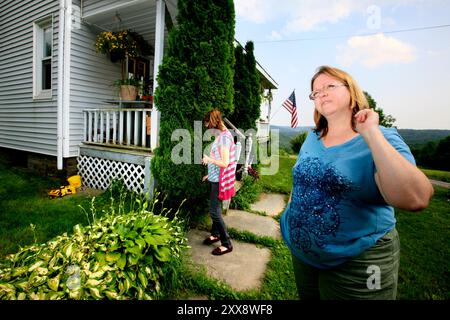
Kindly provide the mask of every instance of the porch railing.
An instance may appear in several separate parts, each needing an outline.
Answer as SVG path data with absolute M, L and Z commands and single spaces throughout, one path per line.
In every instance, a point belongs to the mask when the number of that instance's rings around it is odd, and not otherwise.
M 151 109 L 147 108 L 103 108 L 101 109 L 89 109 L 83 110 L 84 118 L 84 143 L 102 145 L 111 147 L 150 150 L 151 114 Z

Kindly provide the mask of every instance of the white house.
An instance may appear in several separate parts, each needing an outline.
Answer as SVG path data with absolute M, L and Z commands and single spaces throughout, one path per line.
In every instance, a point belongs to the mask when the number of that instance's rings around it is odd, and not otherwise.
M 158 144 L 159 117 L 157 107 L 138 102 L 123 103 L 118 101 L 116 89 L 110 84 L 121 77 L 120 64 L 111 62 L 105 55 L 96 52 L 94 44 L 99 31 L 118 29 L 131 29 L 142 35 L 154 48 L 154 55 L 131 61 L 128 67 L 135 67 L 129 72 L 144 72 L 152 81 L 152 90 L 157 86 L 156 75 L 163 56 L 169 30 L 176 24 L 177 0 L 39 0 L 2 0 L 0 6 L 0 147 L 48 156 L 56 162 L 58 169 L 63 169 L 68 159 L 77 159 L 79 170 L 85 185 L 96 188 L 106 189 L 113 177 L 123 178 L 128 186 L 137 191 L 145 191 L 149 185 L 152 151 Z M 258 124 L 260 140 L 268 136 L 270 105 L 263 105 L 262 118 Z M 258 63 L 263 86 L 268 90 L 277 89 L 277 84 Z

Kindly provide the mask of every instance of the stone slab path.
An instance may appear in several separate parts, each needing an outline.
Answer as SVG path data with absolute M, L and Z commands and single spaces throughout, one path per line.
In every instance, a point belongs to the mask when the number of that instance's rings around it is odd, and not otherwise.
M 432 184 L 438 186 L 445 188 L 450 189 L 450 183 L 446 182 L 440 181 L 429 179 Z
M 215 256 L 211 254 L 212 250 L 221 244 L 217 243 L 207 246 L 202 243 L 205 238 L 209 236 L 209 232 L 193 229 L 188 232 L 188 242 L 191 247 L 190 252 L 193 261 L 197 264 L 206 267 L 207 275 L 227 283 L 233 290 L 242 291 L 252 289 L 259 288 L 265 272 L 267 262 L 269 261 L 271 254 L 270 250 L 266 248 L 257 248 L 254 244 L 250 244 L 233 240 L 233 252 L 220 256 Z
M 189 254 L 194 265 L 204 267 L 208 276 L 224 282 L 237 291 L 243 291 L 260 288 L 264 277 L 267 265 L 271 257 L 271 252 L 269 249 L 249 243 L 242 242 L 232 239 L 233 243 L 233 252 L 220 256 L 215 256 L 210 253 L 214 248 L 220 245 L 220 242 L 207 246 L 202 243 L 205 238 L 209 236 L 209 232 L 193 229 L 188 234 Z M 224 220 L 228 228 L 232 228 L 238 231 L 246 231 L 260 237 L 269 237 L 277 240 L 281 239 L 279 224 L 273 217 L 279 214 L 285 207 L 285 196 L 280 194 L 265 194 L 252 206 L 251 210 L 260 212 L 264 212 L 269 216 L 264 216 L 257 214 L 244 211 L 229 209 L 224 217 Z
M 253 211 L 264 212 L 268 215 L 273 217 L 278 215 L 279 213 L 283 211 L 286 205 L 285 195 L 281 194 L 265 193 L 261 193 L 259 197 L 258 201 L 251 205 L 251 210 Z
M 226 225 L 239 231 L 247 231 L 252 233 L 258 236 L 264 236 L 273 238 L 278 240 L 281 239 L 280 227 L 277 221 L 270 217 L 263 216 L 238 210 L 229 209 L 226 215 L 223 217 Z

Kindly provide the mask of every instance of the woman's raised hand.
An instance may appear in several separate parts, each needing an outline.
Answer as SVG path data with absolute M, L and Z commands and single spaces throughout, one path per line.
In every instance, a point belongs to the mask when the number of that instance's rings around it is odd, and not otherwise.
M 371 131 L 375 129 L 378 129 L 379 121 L 379 116 L 377 112 L 376 112 L 372 109 L 363 109 L 358 112 L 354 115 L 356 122 L 356 131 L 362 135 L 363 136 L 369 135 Z

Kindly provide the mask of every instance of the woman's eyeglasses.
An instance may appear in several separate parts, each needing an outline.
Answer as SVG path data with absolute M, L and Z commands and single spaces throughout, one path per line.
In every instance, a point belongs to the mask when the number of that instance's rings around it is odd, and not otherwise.
M 313 91 L 309 96 L 310 99 L 313 100 L 317 99 L 321 94 L 323 92 L 327 93 L 332 91 L 339 87 L 346 86 L 348 86 L 345 84 L 329 84 L 320 90 Z

